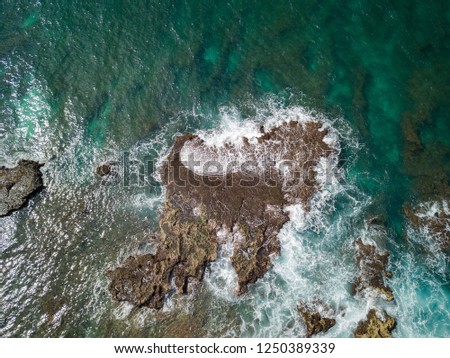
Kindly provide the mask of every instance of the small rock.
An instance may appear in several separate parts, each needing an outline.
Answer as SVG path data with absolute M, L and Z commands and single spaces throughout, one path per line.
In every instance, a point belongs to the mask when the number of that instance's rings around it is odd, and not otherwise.
M 319 300 L 315 300 L 312 304 L 300 303 L 297 307 L 298 312 L 304 319 L 307 331 L 306 336 L 308 338 L 321 332 L 325 333 L 336 324 L 336 320 L 330 316 L 334 314 L 329 307 Z
M 396 324 L 396 320 L 392 317 L 388 315 L 385 311 L 380 312 L 376 309 L 372 308 L 369 312 L 366 320 L 360 321 L 354 333 L 355 338 L 391 338 L 391 331 L 395 328 Z

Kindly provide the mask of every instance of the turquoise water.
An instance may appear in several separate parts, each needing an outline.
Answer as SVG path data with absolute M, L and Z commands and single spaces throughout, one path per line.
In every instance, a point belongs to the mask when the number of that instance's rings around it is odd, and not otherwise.
M 347 337 L 366 311 L 367 301 L 349 296 L 349 284 L 357 272 L 351 242 L 361 235 L 370 236 L 363 219 L 374 214 L 387 218 L 385 244 L 391 252 L 390 265 L 394 274 L 391 284 L 396 300 L 394 304 L 380 304 L 399 321 L 395 337 L 450 337 L 448 256 L 433 247 L 429 237 L 415 233 L 406 224 L 402 209 L 405 202 L 414 204 L 430 200 L 449 200 L 448 180 L 450 172 L 450 5 L 448 1 L 350 1 L 344 3 L 333 1 L 242 1 L 110 2 L 102 4 L 21 1 L 1 2 L 0 45 L 0 163 L 12 165 L 21 157 L 43 161 L 46 190 L 31 200 L 29 207 L 1 220 L 1 336 L 172 336 L 177 328 L 192 324 L 197 335 L 220 336 L 300 336 L 304 331 L 295 311 L 296 301 L 317 295 L 326 298 L 334 308 L 344 307 L 347 313 L 327 335 Z M 103 186 L 95 174 L 95 166 L 106 160 L 118 160 L 124 150 L 140 160 L 159 159 L 171 147 L 173 134 L 217 127 L 224 122 L 256 119 L 261 122 L 284 113 L 296 113 L 304 107 L 319 112 L 339 132 L 342 148 L 342 173 L 346 182 L 332 187 L 320 215 L 306 219 L 304 227 L 292 222 L 279 233 L 286 247 L 267 276 L 254 286 L 246 297 L 238 299 L 217 289 L 221 284 L 210 277 L 194 296 L 169 303 L 167 312 L 160 314 L 111 302 L 104 271 L 117 266 L 128 254 L 145 251 L 146 236 L 156 228 L 162 190 L 147 185 Z M 227 282 L 227 269 L 217 264 L 210 271 Z M 290 270 L 292 252 L 301 261 Z M 421 147 L 412 151 L 414 135 L 419 139 Z M 431 189 L 437 180 L 445 185 L 443 190 Z

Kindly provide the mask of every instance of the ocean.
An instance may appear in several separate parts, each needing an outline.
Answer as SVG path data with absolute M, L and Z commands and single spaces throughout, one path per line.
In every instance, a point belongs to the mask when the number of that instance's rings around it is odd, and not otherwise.
M 394 273 L 389 282 L 396 300 L 375 302 L 398 321 L 393 337 L 450 337 L 449 253 L 436 245 L 433 234 L 412 228 L 404 213 L 405 205 L 426 207 L 429 216 L 439 202 L 448 215 L 450 164 L 450 5 L 448 1 L 227 1 L 102 1 L 1 1 L 0 8 L 0 165 L 14 166 L 22 158 L 42 161 L 45 189 L 30 200 L 28 206 L 0 220 L 0 337 L 171 337 L 185 335 L 207 337 L 302 337 L 306 331 L 295 306 L 300 301 L 320 297 L 337 312 L 336 324 L 325 337 L 351 337 L 356 326 L 374 302 L 351 294 L 351 284 L 358 273 L 354 243 L 359 237 L 377 238 L 390 253 L 388 268 Z M 242 297 L 234 295 L 235 277 L 229 261 L 230 248 L 224 247 L 193 294 L 178 298 L 169 297 L 162 312 L 112 301 L 105 272 L 119 266 L 130 254 L 151 252 L 148 236 L 156 230 L 165 194 L 153 166 L 145 165 L 146 175 L 143 181 L 132 170 L 129 183 L 106 183 L 94 173 L 97 166 L 110 160 L 123 164 L 124 154 L 141 163 L 160 162 L 172 147 L 175 135 L 188 131 L 201 134 L 215 144 L 252 134 L 259 125 L 300 118 L 318 118 L 332 130 L 341 150 L 335 174 L 313 201 L 310 213 L 292 207 L 289 221 L 280 232 L 281 256 L 273 258 L 274 267 Z M 374 232 L 367 224 L 368 217 L 383 217 L 385 230 Z

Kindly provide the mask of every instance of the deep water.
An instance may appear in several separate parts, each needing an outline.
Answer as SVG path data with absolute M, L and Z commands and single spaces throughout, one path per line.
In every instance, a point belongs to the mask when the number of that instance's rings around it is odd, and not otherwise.
M 12 166 L 21 158 L 43 161 L 46 189 L 32 199 L 27 207 L 0 220 L 0 336 L 79 336 L 83 337 L 174 336 L 187 333 L 199 336 L 301 336 L 305 332 L 295 307 L 297 302 L 319 296 L 342 314 L 326 336 L 350 337 L 357 322 L 367 314 L 368 301 L 350 295 L 350 285 L 357 272 L 353 240 L 371 234 L 363 220 L 376 215 L 386 219 L 385 247 L 391 252 L 390 265 L 395 303 L 377 302 L 398 321 L 395 337 L 450 337 L 450 297 L 448 255 L 432 248 L 431 238 L 413 231 L 404 218 L 403 205 L 436 200 L 449 201 L 450 148 L 450 2 L 446 1 L 179 1 L 117 1 L 94 4 L 86 1 L 0 1 L 0 164 Z M 120 264 L 129 254 L 151 250 L 145 239 L 156 230 L 163 189 L 144 181 L 139 186 L 134 175 L 130 185 L 104 185 L 95 173 L 96 166 L 107 160 L 121 160 L 124 151 L 140 161 L 160 160 L 173 143 L 173 136 L 186 130 L 197 131 L 219 127 L 218 133 L 247 128 L 243 122 L 265 123 L 279 117 L 296 115 L 315 111 L 338 132 L 342 148 L 340 168 L 342 178 L 329 186 L 311 214 L 295 213 L 279 235 L 284 246 L 271 271 L 242 298 L 234 297 L 231 269 L 223 259 L 211 266 L 205 282 L 193 296 L 168 301 L 165 312 L 159 313 L 112 302 L 104 273 Z

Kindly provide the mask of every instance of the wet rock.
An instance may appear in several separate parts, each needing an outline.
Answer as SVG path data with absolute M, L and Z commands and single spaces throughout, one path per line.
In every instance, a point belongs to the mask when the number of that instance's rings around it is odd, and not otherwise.
M 170 287 L 169 279 L 173 265 L 169 260 L 161 259 L 155 255 L 151 254 L 140 256 L 132 256 L 127 258 L 121 267 L 107 273 L 107 275 L 111 280 L 109 290 L 113 297 L 118 301 L 127 301 L 137 306 L 145 305 L 157 309 L 162 308 L 165 296 Z
M 203 322 L 198 322 L 198 317 L 188 315 L 169 323 L 167 327 L 165 327 L 164 333 L 164 337 L 171 338 L 204 338 L 207 334 L 207 333 L 202 325 Z
M 385 225 L 386 219 L 382 216 L 372 216 L 367 219 L 367 224 L 370 225 Z
M 409 204 L 405 204 L 403 208 L 405 215 L 414 229 L 422 233 L 431 237 L 439 246 L 443 250 L 450 250 L 450 211 L 448 207 L 448 201 L 442 200 L 443 201 L 428 202 L 413 208 Z
M 102 164 L 96 168 L 96 174 L 103 177 L 104 176 L 108 175 L 111 173 L 112 169 L 111 165 L 107 164 Z
M 439 128 L 437 121 L 439 116 L 435 113 L 439 113 L 440 109 L 448 103 L 447 91 L 439 89 L 449 88 L 448 76 L 442 75 L 443 72 L 435 69 L 423 69 L 415 71 L 408 82 L 408 87 L 413 106 L 402 115 L 402 129 L 404 138 L 403 153 L 403 170 L 413 178 L 412 184 L 414 195 L 422 201 L 449 199 L 450 195 L 450 172 L 447 164 L 450 153 L 450 147 L 439 140 L 424 140 L 424 133 L 431 128 Z
M 165 187 L 165 203 L 160 220 L 160 231 L 156 254 L 130 258 L 119 268 L 108 273 L 112 281 L 109 288 L 114 298 L 161 309 L 164 298 L 172 287 L 179 293 L 187 293 L 191 284 L 201 280 L 208 264 L 216 259 L 218 248 L 221 243 L 217 232 L 225 232 L 227 237 L 232 237 L 234 246 L 231 262 L 238 276 L 237 294 L 244 294 L 250 285 L 263 276 L 272 265 L 272 257 L 280 253 L 280 244 L 277 235 L 282 226 L 288 221 L 288 215 L 284 210 L 285 205 L 300 204 L 308 211 L 311 197 L 320 189 L 316 179 L 315 166 L 320 158 L 329 156 L 334 150 L 323 140 L 327 133 L 320 123 L 312 122 L 303 123 L 288 122 L 263 133 L 255 139 L 242 139 L 242 145 L 227 143 L 222 147 L 210 146 L 197 136 L 187 133 L 176 138 L 174 146 L 160 170 L 162 181 Z M 227 159 L 239 156 L 254 166 L 238 166 L 231 170 L 223 165 Z M 285 171 L 263 164 L 288 160 L 289 166 Z M 193 166 L 189 161 L 191 153 L 198 166 Z M 207 168 L 212 160 L 214 172 Z M 267 161 L 262 162 L 261 157 L 266 157 Z
M 96 168 L 96 174 L 100 176 L 101 177 L 106 177 L 106 178 L 119 176 L 119 167 L 120 163 L 114 160 L 110 160 L 103 163 Z
M 24 160 L 20 160 L 17 166 L 13 168 L 0 167 L 0 216 L 4 216 L 22 207 L 26 202 L 29 197 L 43 187 L 42 175 L 40 168 L 44 165 L 34 161 Z
M 388 261 L 389 253 L 386 251 L 379 251 L 374 244 L 364 243 L 362 239 L 359 239 L 354 242 L 358 249 L 357 256 L 357 260 L 360 270 L 360 275 L 355 280 L 352 287 L 353 293 L 362 295 L 363 297 L 366 293 L 374 292 L 380 295 L 390 302 L 394 299 L 392 291 L 385 283 L 385 278 L 389 278 L 393 275 L 386 268 Z
M 357 327 L 354 332 L 354 336 L 357 338 L 392 338 L 391 333 L 396 325 L 396 320 L 383 311 L 379 311 L 375 308 L 372 308 L 368 313 L 366 320 L 360 321 Z
M 319 300 L 315 300 L 312 304 L 307 304 L 302 302 L 297 306 L 297 310 L 304 320 L 307 332 L 305 337 L 309 338 L 320 333 L 325 333 L 326 332 L 335 325 L 336 321 L 334 317 L 334 312 L 325 304 Z
M 160 221 L 161 232 L 159 238 L 157 254 L 148 254 L 140 256 L 132 256 L 125 260 L 122 266 L 106 274 L 111 280 L 109 290 L 114 298 L 119 301 L 127 301 L 137 306 L 144 305 L 153 308 L 159 309 L 163 307 L 164 298 L 171 288 L 171 278 L 178 292 L 187 293 L 189 281 L 193 279 L 198 281 L 202 279 L 207 264 L 216 259 L 217 251 L 217 242 L 214 240 L 207 222 L 200 218 L 191 222 L 180 222 L 180 211 L 166 205 Z

